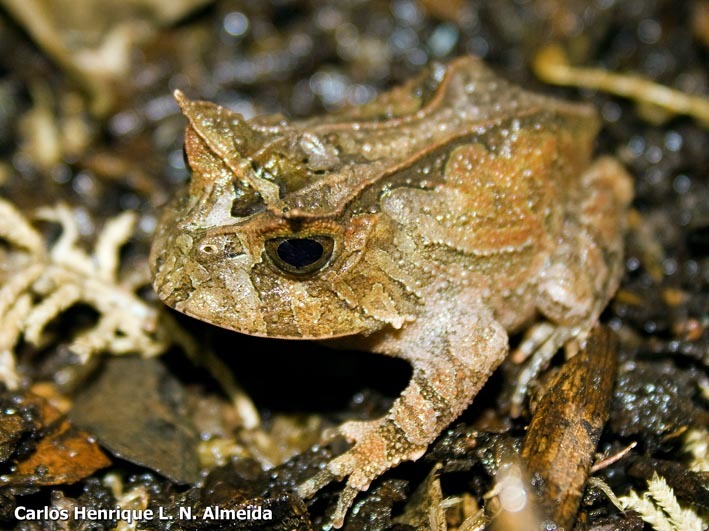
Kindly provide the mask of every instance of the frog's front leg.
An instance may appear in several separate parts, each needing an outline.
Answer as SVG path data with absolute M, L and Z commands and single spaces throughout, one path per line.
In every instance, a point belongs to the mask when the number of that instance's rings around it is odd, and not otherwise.
M 333 518 L 334 527 L 341 527 L 347 511 L 359 491 L 367 490 L 372 480 L 401 462 L 418 459 L 445 427 L 462 413 L 509 350 L 506 331 L 479 302 L 466 297 L 460 297 L 457 302 L 446 307 L 419 318 L 402 329 L 383 331 L 362 339 L 356 346 L 368 350 L 402 358 L 410 362 L 413 367 L 412 379 L 385 417 L 374 421 L 345 423 L 337 431 L 354 444 L 347 452 L 329 462 L 324 470 L 300 486 L 299 493 L 306 498 L 334 479 L 348 477 Z

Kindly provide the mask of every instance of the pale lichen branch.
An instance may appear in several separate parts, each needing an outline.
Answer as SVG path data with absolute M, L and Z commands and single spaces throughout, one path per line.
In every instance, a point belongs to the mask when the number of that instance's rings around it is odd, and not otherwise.
M 45 243 L 42 235 L 17 208 L 0 198 L 0 238 L 8 244 L 6 255 L 8 264 L 0 285 L 0 380 L 9 388 L 17 388 L 20 382 L 15 365 L 14 349 L 21 339 L 40 348 L 46 341 L 44 331 L 48 324 L 76 304 L 87 304 L 99 314 L 95 326 L 76 334 L 68 347 L 85 363 L 93 355 L 101 351 L 117 354 L 138 353 L 144 356 L 152 356 L 163 352 L 171 342 L 158 325 L 159 312 L 135 294 L 136 284 L 125 285 L 119 277 L 119 251 L 131 236 L 136 217 L 134 213 L 124 213 L 108 221 L 96 240 L 93 253 L 81 248 L 79 224 L 71 209 L 63 204 L 37 209 L 34 218 L 60 224 L 61 233 L 53 244 Z

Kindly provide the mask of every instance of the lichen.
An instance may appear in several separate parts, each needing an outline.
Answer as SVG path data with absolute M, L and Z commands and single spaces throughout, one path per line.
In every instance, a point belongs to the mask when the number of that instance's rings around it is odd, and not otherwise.
M 0 278 L 0 379 L 10 390 L 20 386 L 20 377 L 16 368 L 16 348 L 21 339 L 34 346 L 43 347 L 53 339 L 44 332 L 48 324 L 77 304 L 88 305 L 98 313 L 96 324 L 70 337 L 68 347 L 84 364 L 97 353 L 106 351 L 115 354 L 138 353 L 144 356 L 161 354 L 169 344 L 162 327 L 158 326 L 159 311 L 141 299 L 135 292 L 141 286 L 132 279 L 121 279 L 119 275 L 119 251 L 130 237 L 136 217 L 133 212 L 125 212 L 107 221 L 103 229 L 98 235 L 92 251 L 88 252 L 80 246 L 78 219 L 67 205 L 61 204 L 36 210 L 32 219 L 54 222 L 60 226 L 61 233 L 54 243 L 48 242 L 26 217 L 8 201 L 0 199 L 0 238 L 8 244 L 1 251 L 5 262 Z

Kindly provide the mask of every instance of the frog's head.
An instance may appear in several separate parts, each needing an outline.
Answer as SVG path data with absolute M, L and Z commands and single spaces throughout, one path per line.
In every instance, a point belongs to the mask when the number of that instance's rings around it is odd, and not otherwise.
M 340 174 L 333 170 L 338 163 L 336 154 L 314 136 L 301 131 L 289 133 L 287 124 L 256 126 L 224 108 L 205 102 L 191 102 L 178 93 L 178 100 L 190 122 L 185 134 L 185 150 L 192 175 L 191 183 L 166 207 L 154 238 L 150 261 L 156 290 L 162 300 L 179 311 L 208 322 L 251 335 L 287 338 L 327 338 L 372 331 L 388 324 L 399 328 L 409 318 L 404 310 L 411 306 L 402 287 L 385 273 L 381 257 L 374 257 L 377 241 L 388 236 L 379 213 L 342 210 Z M 304 150 L 316 155 L 307 163 L 274 155 L 281 152 L 292 155 Z M 322 173 L 332 169 L 333 178 L 323 185 Z M 274 143 L 286 144 L 285 149 L 273 150 Z M 254 160 L 268 161 L 260 166 Z

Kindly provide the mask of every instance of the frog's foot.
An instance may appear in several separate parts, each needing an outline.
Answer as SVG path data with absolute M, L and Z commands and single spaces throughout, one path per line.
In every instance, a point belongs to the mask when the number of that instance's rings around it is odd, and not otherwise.
M 510 360 L 516 364 L 520 364 L 524 362 L 542 346 L 553 334 L 556 327 L 550 323 L 546 321 L 536 324 L 530 327 L 525 334 L 523 339 L 519 345 L 510 355 Z
M 570 348 L 577 344 L 571 340 L 583 340 L 591 324 L 586 324 L 579 326 L 555 326 L 548 322 L 544 322 L 531 327 L 518 347 L 511 355 L 512 361 L 519 362 L 529 359 L 517 378 L 516 386 L 511 399 L 511 409 L 510 413 L 512 417 L 518 417 L 522 412 L 523 404 L 531 382 L 544 370 L 559 349 L 563 346 Z
M 339 528 L 343 525 L 345 517 L 357 494 L 368 489 L 371 482 L 386 471 L 404 461 L 415 460 L 423 455 L 428 445 L 418 445 L 409 441 L 395 422 L 388 418 L 365 422 L 347 422 L 336 430 L 349 440 L 355 441 L 355 445 L 343 454 L 330 461 L 323 470 L 299 486 L 298 493 L 302 498 L 308 498 L 332 481 L 347 477 L 347 482 L 339 497 L 336 509 L 332 517 L 332 523 L 335 528 Z

